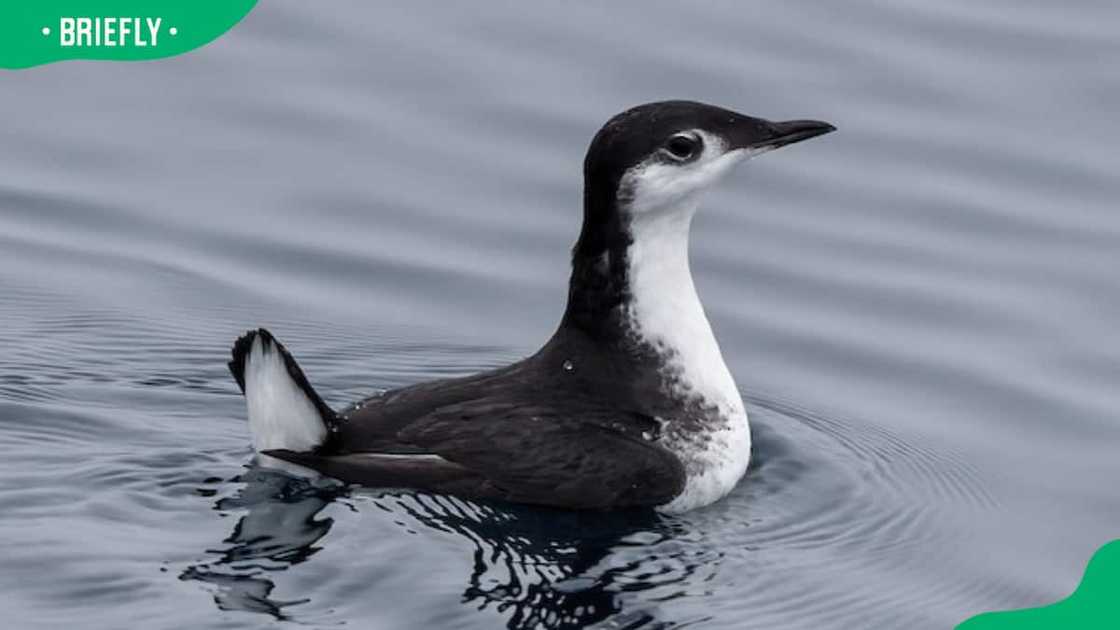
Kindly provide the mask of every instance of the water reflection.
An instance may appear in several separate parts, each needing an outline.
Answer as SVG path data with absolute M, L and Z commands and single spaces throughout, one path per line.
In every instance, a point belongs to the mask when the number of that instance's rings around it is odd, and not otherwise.
M 492 610 L 501 614 L 509 629 L 542 628 L 552 629 L 581 628 L 609 619 L 612 628 L 659 627 L 655 608 L 630 609 L 625 602 L 625 592 L 687 582 L 706 558 L 687 558 L 672 551 L 673 540 L 681 537 L 674 522 L 650 512 L 583 513 L 467 501 L 450 497 L 395 492 L 387 493 L 353 492 L 330 481 L 310 481 L 265 468 L 253 467 L 237 480 L 245 484 L 235 496 L 216 501 L 214 510 L 245 510 L 222 548 L 210 551 L 215 557 L 184 569 L 179 579 L 203 581 L 214 587 L 214 601 L 220 609 L 264 613 L 280 620 L 293 618 L 291 607 L 309 600 L 280 601 L 272 598 L 275 574 L 295 567 L 322 549 L 321 539 L 330 531 L 334 519 L 317 516 L 328 504 L 345 495 L 360 506 L 367 501 L 420 527 L 461 537 L 473 547 L 473 567 L 466 577 L 461 603 L 473 610 Z M 369 510 L 361 518 L 375 518 L 382 510 Z M 657 550 L 663 542 L 671 548 L 659 557 Z
M 644 544 L 669 525 L 650 511 L 603 513 L 581 513 L 511 505 L 498 505 L 465 501 L 451 497 L 424 495 L 402 495 L 394 502 L 416 520 L 433 529 L 457 534 L 471 541 L 475 547 L 473 568 L 463 595 L 463 603 L 480 610 L 492 608 L 506 615 L 508 628 L 581 628 L 622 613 L 621 586 L 614 578 L 620 571 L 619 567 L 603 568 L 603 560 L 635 536 Z M 647 613 L 639 613 L 625 627 L 650 618 Z
M 308 600 L 279 601 L 270 597 L 274 584 L 268 573 L 287 569 L 305 561 L 321 549 L 315 544 L 331 530 L 333 518 L 315 518 L 321 510 L 346 491 L 341 484 L 297 478 L 272 469 L 254 466 L 237 479 L 244 484 L 235 496 L 219 499 L 213 508 L 223 513 L 232 510 L 246 510 L 223 543 L 228 546 L 210 552 L 218 555 L 214 559 L 188 567 L 178 576 L 183 580 L 198 580 L 214 585 L 214 600 L 219 609 L 265 613 L 279 619 L 286 619 L 285 608 Z

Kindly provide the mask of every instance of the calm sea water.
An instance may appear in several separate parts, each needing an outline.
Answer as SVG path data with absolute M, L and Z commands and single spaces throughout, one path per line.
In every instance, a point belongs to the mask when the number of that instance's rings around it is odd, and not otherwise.
M 227 628 L 288 626 L 375 628 L 946 628 L 979 611 L 1045 604 L 1073 590 L 1093 549 L 1120 535 L 1120 238 L 1119 5 L 1115 2 L 924 2 L 478 3 L 314 3 L 272 0 L 219 42 L 186 56 L 152 63 L 66 63 L 0 76 L 0 604 L 6 628 Z M 471 503 L 420 494 L 346 490 L 326 481 L 309 483 L 253 466 L 242 400 L 224 365 L 231 340 L 248 326 L 267 325 L 293 350 L 328 401 L 338 405 L 383 389 L 502 364 L 533 351 L 553 330 L 566 296 L 567 248 L 579 230 L 581 156 L 592 133 L 611 115 L 635 103 L 689 97 L 772 118 L 816 117 L 835 122 L 840 132 L 754 160 L 713 195 L 694 227 L 693 254 L 697 283 L 755 426 L 755 466 L 728 500 L 678 517 L 586 515 Z

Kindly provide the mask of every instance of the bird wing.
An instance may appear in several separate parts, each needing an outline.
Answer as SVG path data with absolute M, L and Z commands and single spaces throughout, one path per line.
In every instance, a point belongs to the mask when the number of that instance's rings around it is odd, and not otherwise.
M 422 448 L 425 455 L 391 457 L 392 468 L 374 453 L 322 456 L 281 451 L 268 453 L 344 479 L 371 485 L 399 485 L 443 492 L 576 509 L 598 509 L 658 505 L 670 501 L 682 490 L 685 478 L 683 466 L 673 454 L 651 441 L 660 427 L 654 419 L 641 414 L 624 412 L 590 401 L 568 399 L 559 404 L 520 401 L 507 398 L 483 398 L 443 406 L 411 422 L 398 433 L 399 441 Z M 402 475 L 399 469 L 407 461 L 412 474 Z M 380 471 L 390 483 L 375 483 Z M 355 466 L 361 469 L 360 479 L 355 475 Z

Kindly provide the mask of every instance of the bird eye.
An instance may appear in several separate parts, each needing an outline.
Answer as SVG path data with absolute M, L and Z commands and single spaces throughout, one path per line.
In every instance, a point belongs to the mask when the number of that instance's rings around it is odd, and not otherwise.
M 665 147 L 669 154 L 675 159 L 683 161 L 689 159 L 699 152 L 701 142 L 698 138 L 689 134 L 677 134 L 670 138 Z

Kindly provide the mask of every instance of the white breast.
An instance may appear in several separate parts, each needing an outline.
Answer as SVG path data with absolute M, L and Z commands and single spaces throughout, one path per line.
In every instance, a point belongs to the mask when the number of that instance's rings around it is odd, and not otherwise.
M 680 496 L 660 508 L 668 512 L 684 511 L 714 502 L 728 493 L 745 473 L 750 458 L 750 432 L 742 398 L 726 365 L 694 287 L 688 260 L 688 241 L 694 206 L 639 214 L 632 219 L 631 229 L 634 240 L 628 252 L 628 273 L 632 300 L 629 313 L 635 334 L 664 357 L 671 375 L 670 384 L 682 398 L 698 400 L 701 405 L 716 410 L 711 422 L 701 425 L 700 433 L 675 431 L 671 420 L 663 433 L 666 446 L 680 457 L 686 468 L 686 487 Z

